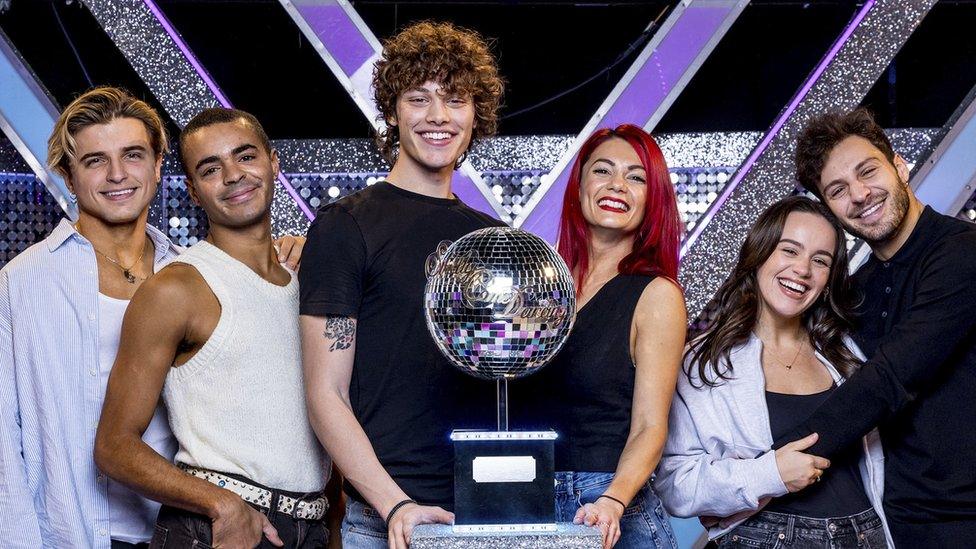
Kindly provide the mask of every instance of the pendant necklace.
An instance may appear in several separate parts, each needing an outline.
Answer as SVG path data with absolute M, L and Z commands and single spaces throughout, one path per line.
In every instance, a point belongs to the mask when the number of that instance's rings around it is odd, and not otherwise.
M 128 283 L 133 284 L 137 283 L 137 277 L 132 274 L 132 270 L 135 265 L 141 263 L 142 259 L 143 259 L 147 249 L 149 240 L 147 238 L 141 253 L 139 257 L 128 266 L 128 267 L 122 264 L 117 260 L 110 257 L 92 246 L 94 251 L 121 269 L 125 278 Z
M 803 345 L 802 339 L 797 346 L 797 350 L 792 360 L 788 364 L 780 361 L 778 355 L 776 358 L 777 362 L 784 366 L 787 370 L 791 370 L 795 363 L 799 355 Z

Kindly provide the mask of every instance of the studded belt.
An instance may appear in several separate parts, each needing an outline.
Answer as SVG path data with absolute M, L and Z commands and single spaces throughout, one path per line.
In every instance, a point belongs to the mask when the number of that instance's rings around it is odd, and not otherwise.
M 276 511 L 293 517 L 297 519 L 312 520 L 322 520 L 328 508 L 327 498 L 320 492 L 312 494 L 305 498 L 292 497 L 228 475 L 206 469 L 194 467 L 179 462 L 178 467 L 188 474 L 206 481 L 237 494 L 246 502 L 268 510 L 272 508 L 273 498 L 277 495 Z

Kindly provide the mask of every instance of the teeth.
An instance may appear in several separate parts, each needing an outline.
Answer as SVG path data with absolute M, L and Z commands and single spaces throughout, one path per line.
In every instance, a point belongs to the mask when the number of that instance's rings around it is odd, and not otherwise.
M 802 293 L 806 291 L 807 287 L 789 280 L 782 279 L 778 279 L 779 283 L 783 286 L 789 289 Z
M 452 136 L 446 132 L 426 132 L 422 134 L 423 138 L 438 140 L 444 139 L 448 139 Z
M 864 211 L 857 217 L 862 218 L 863 218 L 872 214 L 878 210 L 881 206 L 883 202 L 879 202 L 879 203 Z
M 629 206 L 626 203 L 612 199 L 607 198 L 601 199 L 598 203 L 598 205 L 603 206 L 608 206 L 613 208 L 620 209 L 625 211 L 629 210 Z
M 113 191 L 112 191 L 104 193 L 108 196 L 116 197 L 117 196 L 121 196 L 125 195 L 130 194 L 135 190 L 133 189 L 125 189 L 127 190 Z

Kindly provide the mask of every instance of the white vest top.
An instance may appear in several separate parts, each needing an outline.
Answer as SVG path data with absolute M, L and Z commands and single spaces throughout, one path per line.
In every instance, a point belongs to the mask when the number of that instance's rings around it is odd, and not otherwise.
M 168 410 L 171 428 L 179 443 L 176 460 L 193 466 L 240 475 L 271 488 L 297 492 L 321 491 L 331 467 L 308 421 L 303 386 L 298 315 L 298 281 L 294 273 L 286 286 L 277 286 L 263 279 L 245 265 L 206 241 L 201 241 L 173 260 L 194 266 L 214 293 L 221 306 L 220 318 L 212 334 L 196 354 L 184 364 L 171 369 L 165 381 L 163 396 Z

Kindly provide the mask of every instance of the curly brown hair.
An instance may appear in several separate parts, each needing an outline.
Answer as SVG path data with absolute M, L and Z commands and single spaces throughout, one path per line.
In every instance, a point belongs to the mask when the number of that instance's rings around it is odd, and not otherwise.
M 883 129 L 878 125 L 870 111 L 861 106 L 849 112 L 829 112 L 811 119 L 806 125 L 798 138 L 795 156 L 796 179 L 807 190 L 823 201 L 822 195 L 818 187 L 822 171 L 831 151 L 842 141 L 848 137 L 855 136 L 864 138 L 881 151 L 889 162 L 894 163 L 895 154 L 888 138 Z
M 489 44 L 476 32 L 444 22 L 421 21 L 406 28 L 385 42 L 382 57 L 376 62 L 373 75 L 374 98 L 380 114 L 379 119 L 384 122 L 395 118 L 398 97 L 404 92 L 427 81 L 437 81 L 448 93 L 471 96 L 475 109 L 475 124 L 472 141 L 496 133 L 498 120 L 497 112 L 504 89 L 504 83 L 499 75 L 496 61 L 489 48 Z M 393 165 L 399 142 L 399 133 L 396 127 L 384 127 L 377 131 L 376 140 L 382 154 Z

